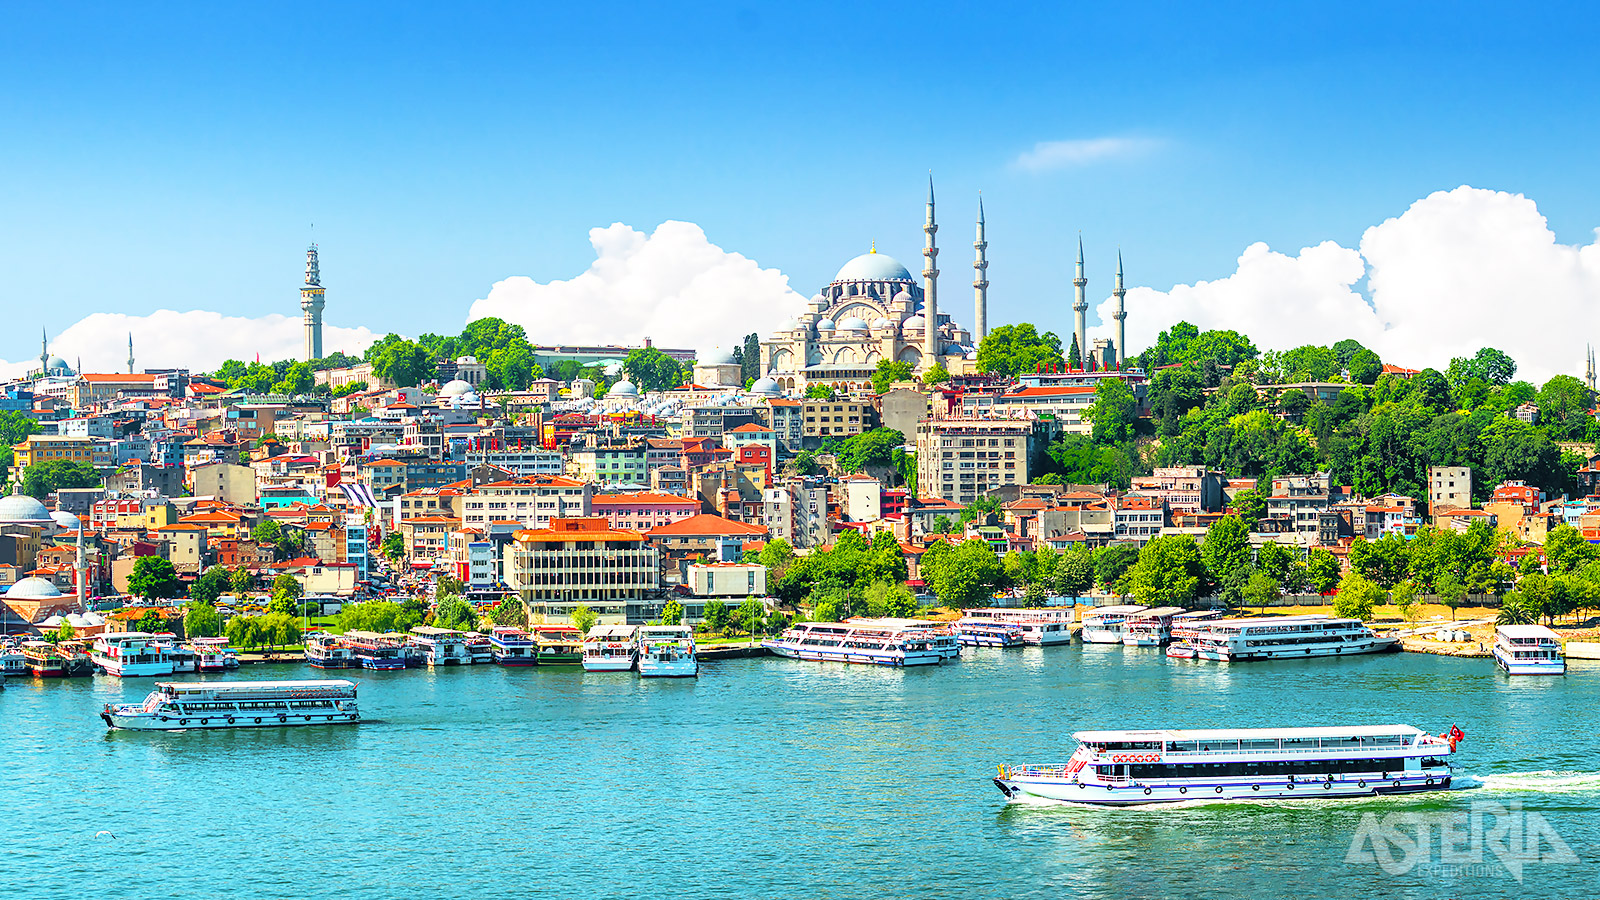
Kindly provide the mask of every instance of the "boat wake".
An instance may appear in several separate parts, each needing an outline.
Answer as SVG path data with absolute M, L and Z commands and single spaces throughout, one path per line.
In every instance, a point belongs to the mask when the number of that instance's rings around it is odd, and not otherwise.
M 1452 788 L 1514 792 L 1519 791 L 1535 791 L 1543 793 L 1572 793 L 1600 791 L 1600 772 L 1547 771 L 1477 775 L 1464 773 L 1455 777 Z

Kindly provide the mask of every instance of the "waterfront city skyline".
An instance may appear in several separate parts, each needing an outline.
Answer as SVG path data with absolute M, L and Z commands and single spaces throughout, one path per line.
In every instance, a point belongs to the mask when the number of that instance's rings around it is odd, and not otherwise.
M 1443 365 L 1470 333 L 1425 333 L 1442 307 L 1487 316 L 1509 291 L 1589 320 L 1596 283 L 1595 188 L 1581 179 L 1594 130 L 1580 86 L 1594 75 L 1584 20 L 1454 7 L 1451 14 L 1355 7 L 1325 14 L 1191 11 L 1157 4 L 1140 11 L 995 11 L 975 19 L 943 6 L 783 12 L 728 5 L 691 17 L 637 8 L 606 22 L 573 12 L 481 7 L 444 14 L 366 9 L 138 16 L 105 9 L 88 24 L 68 10 L 17 12 L 3 70 L 15 138 L 0 144 L 0 163 L 13 174 L 0 240 L 16 327 L 0 358 L 25 369 L 41 328 L 92 369 L 115 369 L 131 330 L 148 365 L 215 365 L 210 347 L 245 359 L 298 357 L 298 273 L 307 242 L 324 246 L 330 349 L 385 333 L 453 332 L 490 291 L 596 281 L 596 254 L 624 271 L 588 289 L 686 309 L 749 310 L 749 321 L 658 336 L 699 347 L 776 325 L 785 287 L 807 298 L 872 242 L 918 269 L 921 181 L 932 168 L 940 186 L 945 260 L 964 257 L 981 189 L 987 206 L 992 322 L 1034 321 L 1065 336 L 1071 329 L 1071 251 L 1081 231 L 1086 244 L 1090 329 L 1103 333 L 1118 248 L 1128 261 L 1130 351 L 1180 316 L 1251 332 L 1268 348 L 1322 338 L 1324 307 L 1356 336 L 1406 364 Z M 639 340 L 637 321 L 562 315 L 576 288 L 540 289 L 534 340 Z M 1558 336 L 1554 347 L 1512 322 L 1509 349 L 1532 375 L 1581 370 L 1584 335 Z M 720 276 L 742 268 L 774 271 L 753 286 Z M 946 263 L 946 295 L 971 275 Z M 1288 306 L 1305 314 L 1276 326 L 1268 312 Z

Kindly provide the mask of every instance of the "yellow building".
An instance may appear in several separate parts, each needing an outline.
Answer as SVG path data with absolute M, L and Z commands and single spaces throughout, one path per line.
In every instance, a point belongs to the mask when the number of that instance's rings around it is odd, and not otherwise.
M 84 463 L 97 467 L 109 467 L 112 463 L 109 445 L 95 443 L 95 439 L 87 436 L 38 435 L 34 434 L 13 446 L 14 457 L 13 470 L 19 472 L 29 466 L 55 460 L 62 460 L 75 463 Z

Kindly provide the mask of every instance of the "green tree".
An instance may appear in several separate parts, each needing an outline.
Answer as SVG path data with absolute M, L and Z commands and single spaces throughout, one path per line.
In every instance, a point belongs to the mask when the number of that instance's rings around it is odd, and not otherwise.
M 1387 533 L 1374 542 L 1369 542 L 1358 536 L 1349 547 L 1349 559 L 1351 568 L 1383 589 L 1388 590 L 1405 578 L 1410 570 L 1409 563 L 1410 549 L 1404 538 L 1392 533 Z
M 506 595 L 500 599 L 490 614 L 491 621 L 496 625 L 510 627 L 524 627 L 527 623 L 527 612 L 522 600 L 514 595 Z
M 753 639 L 760 635 L 766 622 L 766 610 L 764 604 L 758 599 L 753 596 L 748 596 L 735 611 L 735 621 L 748 632 Z M 913 597 L 911 610 L 915 611 L 915 602 Z
M 880 360 L 872 376 L 872 382 L 875 392 L 880 394 L 885 393 L 896 383 L 911 380 L 913 373 L 913 365 L 907 361 Z
M 240 565 L 230 573 L 229 586 L 234 594 L 242 596 L 254 586 L 255 578 L 248 568 Z
M 212 566 L 204 571 L 191 587 L 189 595 L 192 599 L 208 605 L 214 604 L 223 593 L 227 592 L 231 584 L 231 573 L 226 567 Z
M 681 625 L 684 612 L 681 603 L 675 600 L 670 600 L 662 607 L 661 619 L 661 623 L 667 625 Z
M 434 357 L 418 343 L 399 338 L 392 334 L 373 346 L 378 349 L 374 355 L 370 347 L 368 359 L 372 364 L 375 375 L 400 387 L 412 387 L 434 376 Z
M 471 631 L 477 628 L 479 619 L 475 608 L 460 596 L 449 594 L 440 596 L 435 604 L 432 623 L 436 627 L 462 631 Z
M 1241 601 L 1248 606 L 1266 607 L 1280 596 L 1280 590 L 1278 581 L 1263 572 L 1258 571 L 1251 574 L 1241 592 Z
M 1502 385 L 1508 383 L 1516 373 L 1517 365 L 1507 354 L 1492 348 L 1482 348 L 1473 357 L 1457 358 L 1452 359 L 1445 374 L 1447 379 L 1452 386 L 1462 386 L 1475 378 L 1491 385 Z
M 946 383 L 950 380 L 950 375 L 943 363 L 935 362 L 924 374 L 922 379 L 925 385 L 929 386 Z
M 356 630 L 384 633 L 391 632 L 406 632 L 422 622 L 421 613 L 407 605 L 386 600 L 370 600 L 343 606 L 336 619 L 337 628 L 341 633 Z
M 1139 552 L 1138 562 L 1129 572 L 1132 592 L 1143 604 L 1154 606 L 1188 606 L 1194 602 L 1204 585 L 1206 572 L 1199 547 L 1186 535 L 1168 535 L 1152 538 Z
M 136 620 L 133 626 L 133 630 L 150 633 L 159 633 L 164 631 L 168 628 L 166 618 L 152 608 L 144 611 L 142 615 Z
M 571 615 L 572 623 L 582 634 L 587 635 L 598 621 L 598 614 L 585 604 L 579 604 L 573 608 Z
M 251 537 L 258 542 L 276 544 L 282 539 L 283 531 L 282 525 L 274 519 L 266 518 L 251 530 Z
M 1248 527 L 1238 516 L 1224 515 L 1207 529 L 1201 552 L 1206 570 L 1218 588 L 1219 596 L 1228 605 L 1236 605 L 1242 598 L 1244 589 L 1253 569 Z
M 279 612 L 270 612 L 265 615 L 258 617 L 256 634 L 259 641 L 266 644 L 270 648 L 298 645 L 303 638 L 303 632 L 297 618 L 291 615 Z
M 221 616 L 211 603 L 199 600 L 191 600 L 186 606 L 184 620 L 184 635 L 189 638 L 220 636 L 222 627 Z
M 1336 615 L 1343 617 L 1364 620 L 1370 619 L 1374 608 L 1384 602 L 1387 596 L 1385 589 L 1352 570 L 1340 582 L 1338 592 L 1334 599 L 1333 608 Z
M 406 551 L 403 537 L 397 531 L 392 531 L 385 534 L 380 545 L 380 552 L 393 563 L 397 564 L 404 559 Z
M 1137 402 L 1127 383 L 1121 377 L 1106 377 L 1100 379 L 1095 391 L 1094 400 L 1082 414 L 1082 418 L 1092 423 L 1092 439 L 1100 444 L 1125 442 L 1132 439 L 1134 425 L 1137 415 Z
M 859 472 L 868 467 L 884 468 L 892 466 L 892 452 L 905 444 L 905 437 L 900 431 L 886 428 L 875 428 L 847 438 L 839 448 L 835 455 L 840 471 L 845 473 Z
M 534 379 L 543 376 L 543 371 L 535 362 L 533 351 L 526 344 L 490 350 L 483 360 L 489 383 L 487 387 L 513 391 L 525 390 Z
M 942 605 L 951 609 L 965 609 L 988 603 L 1003 577 L 1000 563 L 988 543 L 974 537 L 954 547 L 945 562 L 937 567 L 930 581 L 925 570 L 924 577 Z
M 273 387 L 275 393 L 294 395 L 306 394 L 311 393 L 314 387 L 314 374 L 312 369 L 306 362 L 295 362 L 288 367 L 283 376 Z
M 1138 562 L 1140 555 L 1140 548 L 1132 542 L 1111 543 L 1094 551 L 1094 565 L 1096 581 L 1107 591 L 1114 591 L 1122 577 Z
M 261 634 L 260 621 L 262 617 L 258 616 L 241 616 L 230 618 L 225 626 L 224 633 L 232 645 L 241 649 L 250 649 L 266 643 Z
M 48 495 L 62 489 L 91 488 L 101 485 L 101 479 L 90 464 L 63 460 L 48 460 L 28 466 L 24 471 L 21 484 L 22 492 L 37 499 L 43 499 Z
M 1348 371 L 1351 380 L 1360 384 L 1369 385 L 1375 384 L 1382 373 L 1382 362 L 1378 355 L 1370 350 L 1363 348 L 1351 357 L 1348 362 Z
M 1256 553 L 1256 565 L 1259 570 L 1276 581 L 1283 582 L 1295 560 L 1292 554 L 1280 544 L 1275 541 L 1267 541 Z
M 1590 395 L 1585 385 L 1578 379 L 1569 375 L 1557 375 L 1550 379 L 1537 393 L 1540 425 L 1555 437 L 1566 439 L 1578 439 L 1584 437 L 1586 425 L 1592 421 Z
M 1244 522 L 1250 530 L 1254 529 L 1266 513 L 1266 498 L 1263 492 L 1254 488 L 1235 492 L 1229 507 L 1230 511 Z
M 130 593 L 147 601 L 174 598 L 182 595 L 183 585 L 173 565 L 168 561 L 156 556 L 141 556 L 136 560 L 128 582 Z
M 833 400 L 838 399 L 838 395 L 832 386 L 820 383 L 813 383 L 808 386 L 804 395 L 806 399 Z
M 1092 588 L 1095 578 L 1094 556 L 1087 546 L 1080 544 L 1075 546 L 1062 555 L 1056 563 L 1052 588 L 1062 596 L 1079 597 Z
M 946 535 L 951 534 L 955 527 L 955 523 L 946 515 L 941 514 L 935 517 L 931 527 L 932 533 L 937 534 Z
M 70 621 L 63 619 L 57 628 L 53 632 L 48 632 L 44 635 L 44 639 L 52 643 L 58 644 L 64 641 L 72 640 L 75 636 L 75 630 Z
M 1083 355 L 1080 350 L 1078 339 L 1075 333 L 1074 334 L 1065 360 L 1066 366 L 1069 370 L 1080 370 L 1084 368 L 1083 363 Z
M 294 576 L 287 574 L 281 574 L 276 577 L 272 583 L 271 598 L 269 605 L 269 611 L 291 616 L 295 615 L 298 609 L 298 602 L 304 594 L 303 586 Z
M 1311 549 L 1308 553 L 1306 565 L 1307 571 L 1307 583 L 1319 594 L 1328 594 L 1339 583 L 1341 568 L 1337 559 L 1326 549 L 1318 547 Z
M 676 360 L 654 347 L 632 349 L 623 362 L 623 370 L 641 392 L 670 390 L 680 385 L 683 378 L 683 368 Z
M 1033 324 L 1021 323 L 1014 325 L 995 326 L 981 341 L 977 354 L 977 365 L 980 372 L 1010 375 L 1017 375 L 1036 371 L 1042 366 L 1061 367 L 1064 363 L 1061 350 L 1061 340 L 1051 332 L 1039 333 Z
M 729 627 L 731 618 L 730 611 L 724 602 L 715 598 L 706 602 L 703 609 L 701 628 L 705 632 L 713 634 L 722 634 Z
M 1514 590 L 1507 593 L 1503 599 L 1501 607 L 1496 617 L 1497 624 L 1503 625 L 1532 624 L 1537 621 L 1537 612 L 1531 608 L 1520 591 Z
M 1550 530 L 1543 544 L 1545 557 L 1551 574 L 1564 574 L 1578 571 L 1597 557 L 1594 545 L 1588 543 L 1580 531 L 1569 524 L 1561 524 Z
M 1455 618 L 1456 610 L 1462 605 L 1468 593 L 1467 587 L 1451 572 L 1445 572 L 1436 578 L 1433 591 L 1440 601 L 1451 610 L 1452 622 Z

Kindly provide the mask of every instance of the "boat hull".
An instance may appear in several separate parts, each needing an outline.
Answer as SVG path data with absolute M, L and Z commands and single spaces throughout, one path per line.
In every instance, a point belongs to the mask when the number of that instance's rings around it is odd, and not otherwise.
M 993 778 L 995 785 L 1010 799 L 1033 799 L 1101 806 L 1131 806 L 1206 800 L 1240 801 L 1257 800 L 1356 798 L 1395 794 L 1422 793 L 1449 789 L 1452 776 L 1412 772 L 1384 779 L 1376 775 L 1290 782 L 1280 779 L 1269 781 L 1212 781 L 1177 784 L 1140 784 L 1106 785 L 1057 779 Z
M 631 657 L 621 659 L 584 659 L 583 666 L 586 671 L 606 672 L 631 671 L 637 663 Z
M 1398 641 L 1384 638 L 1366 642 L 1356 642 L 1322 645 L 1300 648 L 1277 648 L 1258 651 L 1237 652 L 1225 649 L 1199 648 L 1196 652 L 1196 658 L 1218 661 L 1251 661 L 1275 659 L 1297 659 L 1336 656 L 1348 656 L 1386 652 L 1398 649 Z
M 537 665 L 538 661 L 532 657 L 524 657 L 509 656 L 505 657 L 496 657 L 492 660 L 494 664 L 505 667 L 531 667 Z
M 947 657 L 936 651 L 913 652 L 902 654 L 878 653 L 867 651 L 852 652 L 801 647 L 779 641 L 767 641 L 762 645 L 779 657 L 811 661 L 902 667 L 941 664 Z
M 1124 635 L 1121 628 L 1086 627 L 1080 632 L 1083 642 L 1089 644 L 1122 644 Z
M 1509 675 L 1564 675 L 1566 671 L 1565 661 L 1561 659 L 1540 662 L 1518 661 L 1508 656 L 1497 645 L 1492 652 L 1498 667 Z
M 692 658 L 666 661 L 641 659 L 638 665 L 640 677 L 663 677 L 692 678 L 698 675 L 698 661 Z
M 94 662 L 109 675 L 120 677 L 146 677 L 175 674 L 175 667 L 171 661 L 127 663 L 119 659 L 111 657 L 95 657 Z
M 124 715 L 113 712 L 102 712 L 101 717 L 110 728 L 122 730 L 151 731 L 203 730 L 292 727 L 323 725 L 357 724 L 360 720 L 359 713 L 339 713 L 328 715 L 274 715 L 258 717 L 228 716 L 179 718 L 153 715 Z

